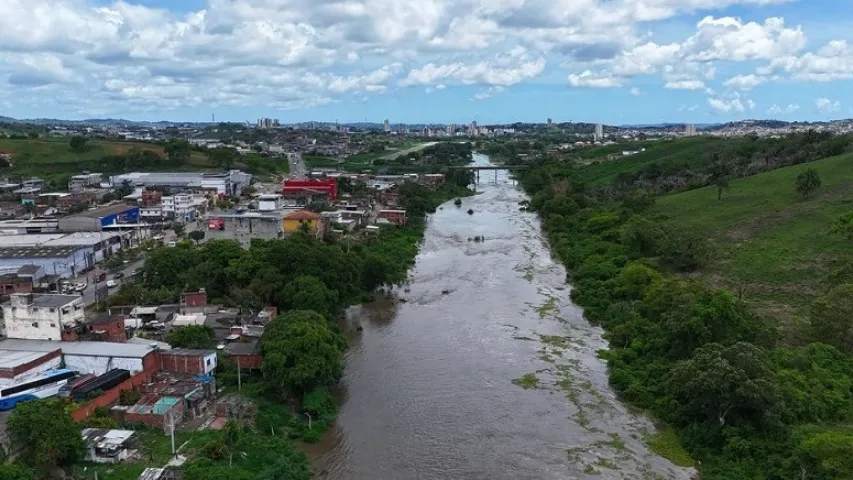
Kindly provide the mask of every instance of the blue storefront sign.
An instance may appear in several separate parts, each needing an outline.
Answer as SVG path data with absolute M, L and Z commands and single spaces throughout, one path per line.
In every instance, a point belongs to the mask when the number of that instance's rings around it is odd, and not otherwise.
M 101 227 L 106 226 L 120 224 L 136 224 L 139 220 L 139 207 L 132 207 L 122 212 L 104 217 L 101 220 Z

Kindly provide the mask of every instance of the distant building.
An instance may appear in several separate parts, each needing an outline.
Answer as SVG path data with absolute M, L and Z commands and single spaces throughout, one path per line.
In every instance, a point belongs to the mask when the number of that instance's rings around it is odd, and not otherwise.
M 75 175 L 70 178 L 68 185 L 68 190 L 73 193 L 80 192 L 87 187 L 99 187 L 102 181 L 102 173 L 92 173 L 84 172 L 83 174 Z
M 83 323 L 84 317 L 84 305 L 81 295 L 36 294 L 17 293 L 10 295 L 10 301 L 3 304 L 3 324 L 2 332 L 7 338 L 37 340 L 61 340 L 63 330 L 74 328 Z
M 251 183 L 252 175 L 238 170 L 231 170 L 225 173 L 175 172 L 153 172 L 149 173 L 137 172 L 119 175 L 110 177 L 110 184 L 114 187 L 121 186 L 125 181 L 129 181 L 133 186 L 142 187 L 156 187 L 175 192 L 180 192 L 191 190 L 210 193 L 216 195 L 239 196 L 242 192 L 242 188 Z
M 390 123 L 388 119 L 385 119 L 383 125 L 383 129 L 385 133 L 390 133 L 391 131 L 391 127 Z
M 604 138 L 604 134 L 603 125 L 599 123 L 595 125 L 594 134 L 594 141 L 602 141 Z
M 291 179 L 283 181 L 282 190 L 282 195 L 286 197 L 294 193 L 304 190 L 318 191 L 327 193 L 331 201 L 337 200 L 338 194 L 337 181 L 333 178 L 325 178 L 323 179 Z
M 172 219 L 177 222 L 184 223 L 195 220 L 196 212 L 194 205 L 194 199 L 193 195 L 187 194 L 174 194 L 176 195 L 162 197 L 161 201 L 163 216 L 166 218 Z
M 165 372 L 178 373 L 183 373 L 197 375 L 210 375 L 216 368 L 217 365 L 216 350 L 201 350 L 178 348 L 160 352 L 161 369 Z
M 395 225 L 401 226 L 406 224 L 407 220 L 407 214 L 406 210 L 380 210 L 378 214 L 380 218 L 384 219 L 391 223 Z
M 124 225 L 136 225 L 139 221 L 139 208 L 134 206 L 129 206 L 125 204 L 118 204 L 98 208 L 65 217 L 59 219 L 58 224 L 59 230 L 65 232 L 97 232 L 114 227 Z
M 697 129 L 695 124 L 686 124 L 685 127 L 685 136 L 695 136 L 698 134 Z

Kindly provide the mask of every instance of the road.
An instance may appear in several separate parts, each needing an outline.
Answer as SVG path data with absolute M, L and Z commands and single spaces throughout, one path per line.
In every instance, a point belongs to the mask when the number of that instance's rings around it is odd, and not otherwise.
M 290 176 L 293 178 L 305 178 L 307 175 L 307 169 L 303 159 L 300 153 L 289 153 L 287 155 L 289 163 Z
M 426 142 L 428 143 L 423 143 L 410 148 L 393 152 L 383 156 L 382 159 L 387 160 L 392 160 L 400 156 L 415 152 L 434 145 L 439 142 Z

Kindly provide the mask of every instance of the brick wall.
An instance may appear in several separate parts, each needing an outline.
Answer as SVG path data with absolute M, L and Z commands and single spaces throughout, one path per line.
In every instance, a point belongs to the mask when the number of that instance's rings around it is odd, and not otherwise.
M 168 372 L 178 373 L 199 374 L 205 374 L 204 356 L 178 355 L 169 354 L 169 351 L 160 351 L 160 370 Z
M 100 322 L 96 324 L 88 324 L 87 329 L 90 335 L 99 335 L 98 340 L 117 343 L 126 343 L 127 340 L 124 319 L 121 317 L 114 317 L 108 322 Z
M 242 368 L 247 369 L 256 369 L 258 370 L 262 368 L 263 362 L 261 355 L 258 353 L 253 353 L 249 354 L 231 354 L 230 357 L 233 360 Z
M 72 412 L 72 418 L 77 422 L 83 421 L 93 414 L 95 409 L 101 407 L 108 407 L 113 405 L 118 402 L 121 392 L 125 390 L 136 388 L 149 381 L 153 372 L 148 372 L 143 370 L 135 375 L 97 397 L 83 404 Z
M 207 296 L 206 292 L 189 292 L 182 295 L 181 305 L 187 307 L 202 307 L 207 306 Z

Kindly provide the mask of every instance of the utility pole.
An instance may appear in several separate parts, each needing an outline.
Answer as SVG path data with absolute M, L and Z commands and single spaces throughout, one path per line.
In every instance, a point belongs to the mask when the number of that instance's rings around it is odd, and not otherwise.
M 171 448 L 173 457 L 177 457 L 175 446 L 175 439 L 174 435 L 175 427 L 173 412 L 169 411 L 168 414 L 171 442 Z
M 239 358 L 238 356 L 237 361 L 237 366 L 238 386 L 238 391 L 240 392 L 242 391 L 241 384 L 241 368 Z

